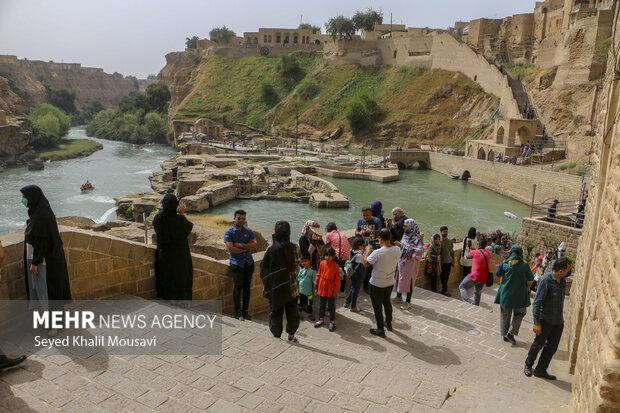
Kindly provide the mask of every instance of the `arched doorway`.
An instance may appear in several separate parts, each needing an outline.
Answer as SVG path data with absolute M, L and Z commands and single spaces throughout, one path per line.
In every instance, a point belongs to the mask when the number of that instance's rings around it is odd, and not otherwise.
M 468 181 L 471 177 L 470 171 L 466 170 L 461 174 L 461 180 Z
M 505 131 L 502 125 L 498 129 L 496 136 L 496 143 L 501 144 L 503 144 Z
M 495 152 L 492 150 L 490 150 L 488 154 L 487 159 L 489 161 L 494 161 L 495 159 Z
M 424 169 L 428 169 L 428 167 L 426 163 L 424 161 L 418 160 L 419 161 L 415 161 L 412 166 L 412 169 L 420 170 Z
M 517 140 L 519 144 L 528 144 L 531 140 L 532 135 L 530 131 L 526 126 L 523 126 L 518 129 L 516 134 Z
M 486 154 L 483 148 L 479 148 L 478 151 L 477 155 L 477 159 L 482 160 L 486 160 Z

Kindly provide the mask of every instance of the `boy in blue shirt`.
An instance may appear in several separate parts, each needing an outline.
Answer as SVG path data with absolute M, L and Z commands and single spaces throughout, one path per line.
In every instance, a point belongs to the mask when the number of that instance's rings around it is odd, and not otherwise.
M 299 309 L 300 315 L 305 310 L 308 314 L 308 320 L 314 321 L 313 311 L 312 307 L 316 281 L 316 271 L 311 266 L 311 262 L 309 258 L 305 257 L 300 261 L 301 267 L 298 273 L 299 295 Z

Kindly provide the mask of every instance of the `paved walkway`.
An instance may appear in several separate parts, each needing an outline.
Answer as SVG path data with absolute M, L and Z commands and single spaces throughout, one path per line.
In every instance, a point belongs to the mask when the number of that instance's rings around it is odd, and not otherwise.
M 408 310 L 395 309 L 394 331 L 384 339 L 368 335 L 373 320 L 368 296 L 362 295 L 360 305 L 365 310 L 356 314 L 338 307 L 337 331 L 331 333 L 325 328 L 315 329 L 310 321 L 303 320 L 298 336 L 301 343 L 294 344 L 272 338 L 262 320 L 241 322 L 227 317 L 223 319 L 223 354 L 214 356 L 95 356 L 83 358 L 59 355 L 30 357 L 21 367 L 0 374 L 0 412 L 43 411 L 196 411 L 231 412 L 252 411 L 275 412 L 414 412 L 439 411 L 459 412 L 564 411 L 570 395 L 571 378 L 567 373 L 566 351 L 559 351 L 549 370 L 560 379 L 554 382 L 525 377 L 522 372 L 524 358 L 532 338 L 530 313 L 525 318 L 518 345 L 514 348 L 502 341 L 498 333 L 498 307 L 492 304 L 494 293 L 485 290 L 482 306 L 476 307 L 416 288 L 412 307 Z

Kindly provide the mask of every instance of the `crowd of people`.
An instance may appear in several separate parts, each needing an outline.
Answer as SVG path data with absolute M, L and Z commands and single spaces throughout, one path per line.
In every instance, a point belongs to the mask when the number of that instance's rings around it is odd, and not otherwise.
M 317 329 L 327 324 L 329 332 L 336 331 L 336 298 L 344 298 L 343 308 L 352 312 L 360 311 L 358 299 L 363 289 L 370 298 L 376 324 L 368 333 L 381 337 L 393 329 L 393 303 L 403 304 L 402 309 L 409 309 L 421 266 L 433 292 L 438 292 L 437 280 L 441 283 L 440 294 L 449 296 L 448 281 L 456 259 L 453 239 L 449 238 L 449 228 L 444 226 L 425 243 L 418 224 L 399 207 L 392 209 L 392 218 L 385 218 L 381 201 L 375 201 L 363 209 L 352 241 L 331 221 L 323 234 L 320 223 L 313 220 L 305 221 L 297 244 L 291 242 L 291 225 L 282 219 L 275 223 L 272 241 L 260 264 L 260 276 L 263 286 L 263 295 L 269 302 L 269 329 L 274 337 L 280 338 L 285 330 L 289 341 L 298 342 L 296 335 L 304 312 Z M 531 269 L 523 260 L 523 248 L 511 244 L 507 236 L 499 231 L 484 235 L 472 227 L 462 241 L 459 263 L 462 268 L 462 279 L 459 289 L 462 301 L 479 306 L 483 287 L 492 284 L 496 275 L 501 280 L 495 300 L 500 306 L 500 332 L 504 341 L 514 344 L 530 301 L 530 288 L 534 280 Z M 40 188 L 34 185 L 22 188 L 22 203 L 28 210 L 25 234 L 25 280 L 28 299 L 43 310 L 71 301 L 70 284 L 62 242 L 54 213 Z M 153 220 L 157 241 L 155 260 L 156 293 L 158 298 L 172 302 L 192 299 L 193 270 L 188 238 L 194 225 L 184 216 L 185 207 L 173 194 L 163 196 L 160 210 Z M 553 264 L 552 270 L 540 277 L 533 306 L 534 331 L 536 335 L 525 362 L 524 375 L 556 379 L 546 371 L 560 340 L 563 327 L 562 311 L 566 276 L 570 274 L 571 262 L 560 256 Z M 247 223 L 247 212 L 236 210 L 230 228 L 224 233 L 224 242 L 230 254 L 229 273 L 233 283 L 233 297 L 236 319 L 250 320 L 249 307 L 254 263 L 253 254 L 257 247 L 256 236 Z M 0 352 L 0 369 L 20 364 L 26 357 L 9 358 Z M 491 266 L 492 254 L 504 255 L 505 260 L 493 271 Z M 314 302 L 318 301 L 318 316 L 314 316 Z M 0 244 L 0 261 L 5 257 Z M 542 353 L 536 367 L 535 362 L 541 349 Z

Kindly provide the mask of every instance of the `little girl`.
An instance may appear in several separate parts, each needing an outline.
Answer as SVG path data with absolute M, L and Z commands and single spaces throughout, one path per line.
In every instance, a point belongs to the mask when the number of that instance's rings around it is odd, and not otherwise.
M 335 320 L 335 300 L 339 290 L 340 284 L 340 273 L 341 269 L 336 260 L 337 255 L 334 249 L 328 246 L 324 252 L 324 260 L 321 261 L 317 272 L 316 285 L 317 294 L 320 298 L 319 317 L 314 326 L 319 327 L 324 324 L 324 319 L 326 306 L 328 307 L 330 315 L 329 331 L 332 332 L 336 329 Z

